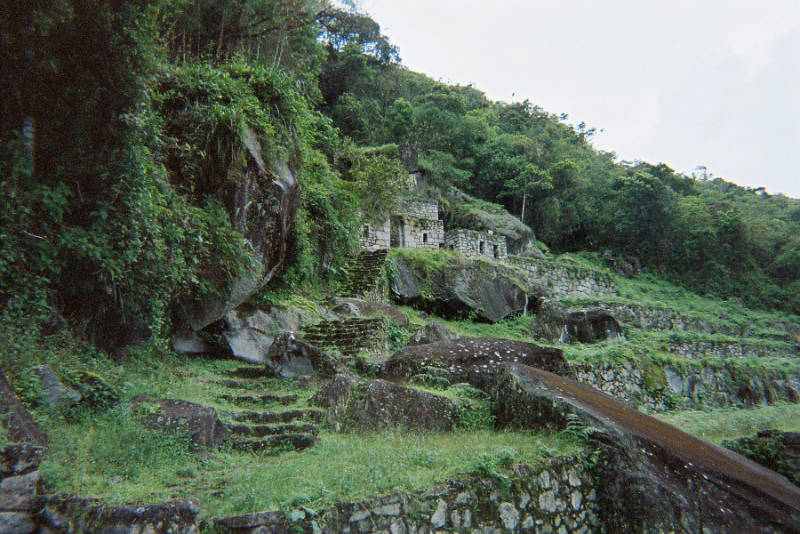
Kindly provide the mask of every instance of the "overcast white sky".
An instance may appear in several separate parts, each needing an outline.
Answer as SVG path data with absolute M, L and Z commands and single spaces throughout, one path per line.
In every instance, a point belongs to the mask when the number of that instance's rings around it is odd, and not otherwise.
M 404 66 L 449 83 L 473 84 L 493 100 L 518 101 L 526 99 L 552 113 L 568 113 L 570 123 L 584 122 L 605 131 L 594 138 L 595 147 L 614 152 L 622 159 L 666 163 L 678 171 L 690 173 L 697 165 L 705 165 L 715 175 L 749 187 L 765 186 L 768 192 L 800 196 L 800 0 L 672 0 L 665 2 L 642 0 L 361 0 L 360 4 L 399 48 Z

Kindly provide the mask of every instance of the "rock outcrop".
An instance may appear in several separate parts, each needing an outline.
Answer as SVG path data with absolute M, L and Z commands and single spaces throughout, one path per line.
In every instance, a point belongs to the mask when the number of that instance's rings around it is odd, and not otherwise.
M 568 343 L 574 342 L 589 343 L 610 339 L 624 339 L 624 334 L 622 328 L 610 312 L 602 308 L 597 307 L 568 309 L 550 300 L 545 299 L 541 304 L 530 326 L 531 336 L 553 342 Z
M 26 443 L 42 447 L 47 447 L 47 438 L 45 434 L 36 423 L 30 413 L 22 404 L 16 395 L 4 373 L 0 369 L 0 415 L 2 415 L 2 424 L 7 433 L 8 442 Z
M 266 354 L 265 364 L 276 376 L 286 378 L 297 378 L 303 376 L 317 376 L 330 377 L 337 373 L 346 372 L 345 366 L 335 358 L 322 350 L 296 337 L 291 333 L 282 333 L 277 336 Z
M 444 341 L 423 345 L 406 347 L 393 355 L 382 365 L 381 376 L 390 379 L 409 379 L 418 375 L 434 375 L 442 378 L 451 384 L 466 382 L 479 389 L 488 390 L 493 387 L 495 375 L 503 363 L 522 363 L 551 371 L 558 374 L 571 375 L 572 371 L 561 350 L 542 347 L 533 344 L 512 340 L 493 338 L 466 338 L 455 341 Z
M 38 367 L 34 368 L 34 373 L 39 380 L 40 390 L 44 401 L 49 407 L 58 408 L 64 406 L 69 406 L 79 402 L 82 398 L 80 393 L 69 387 L 64 385 L 52 369 L 47 365 L 43 365 Z
M 727 531 L 733 524 L 741 532 L 797 532 L 800 528 L 800 489 L 785 478 L 737 454 L 694 437 L 644 414 L 590 387 L 545 371 L 517 364 L 507 364 L 498 379 L 495 409 L 498 424 L 519 428 L 575 428 L 580 425 L 597 429 L 593 434 L 603 450 L 598 469 L 598 493 L 608 531 L 648 532 L 653 531 Z
M 452 317 L 471 314 L 484 321 L 497 322 L 513 314 L 524 312 L 531 301 L 531 296 L 544 293 L 527 282 L 524 275 L 507 265 L 479 259 L 466 259 L 459 257 L 449 257 L 442 263 L 429 264 L 409 256 L 396 255 L 393 260 L 394 266 L 390 273 L 392 293 L 399 302 L 411 304 L 444 317 Z
M 450 431 L 458 424 L 460 407 L 456 401 L 440 395 L 381 380 L 362 381 L 351 375 L 339 374 L 314 397 L 313 403 L 327 409 L 327 423 L 336 430 L 353 430 L 370 431 L 390 427 L 399 427 L 407 430 L 424 431 Z
M 188 432 L 191 436 L 194 443 L 204 446 L 211 447 L 221 444 L 229 438 L 229 431 L 220 420 L 214 408 L 186 401 L 173 399 L 158 399 L 147 397 L 139 397 L 131 404 L 131 410 L 142 417 L 142 421 L 147 427 L 168 432 Z
M 285 163 L 275 162 L 267 166 L 262 158 L 261 147 L 255 132 L 248 128 L 243 132 L 243 140 L 246 148 L 247 166 L 242 176 L 226 182 L 228 186 L 217 193 L 230 215 L 233 228 L 244 236 L 252 246 L 256 263 L 249 271 L 232 282 L 224 298 L 210 299 L 192 308 L 186 319 L 192 330 L 197 331 L 218 320 L 241 304 L 256 291 L 265 285 L 283 265 L 286 257 L 289 233 L 294 220 L 297 205 L 298 183 L 292 171 Z

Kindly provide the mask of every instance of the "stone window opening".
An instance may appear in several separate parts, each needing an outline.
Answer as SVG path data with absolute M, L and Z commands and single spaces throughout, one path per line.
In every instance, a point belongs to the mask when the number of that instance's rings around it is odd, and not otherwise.
M 479 252 L 480 254 L 484 254 L 485 252 L 485 243 L 484 241 L 480 241 L 479 246 Z
M 498 259 L 499 257 L 499 248 L 497 244 L 493 245 L 493 255 L 495 259 Z
M 363 229 L 363 237 L 365 238 L 369 238 L 370 236 L 369 226 L 364 226 Z
M 423 233 L 423 243 L 427 244 L 428 242 L 428 235 L 427 233 Z

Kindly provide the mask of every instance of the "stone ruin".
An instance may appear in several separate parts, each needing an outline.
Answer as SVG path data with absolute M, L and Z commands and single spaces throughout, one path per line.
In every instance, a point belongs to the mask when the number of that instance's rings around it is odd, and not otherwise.
M 362 249 L 370 251 L 392 248 L 417 248 L 434 250 L 444 248 L 458 251 L 466 257 L 484 257 L 492 259 L 504 260 L 508 257 L 507 245 L 505 236 L 494 234 L 490 231 L 486 232 L 464 229 L 455 229 L 445 232 L 444 224 L 439 215 L 438 202 L 414 200 L 403 203 L 390 216 L 375 222 L 368 222 L 362 225 L 359 236 L 359 244 Z
M 486 232 L 464 229 L 457 229 L 447 232 L 445 239 L 445 248 L 458 251 L 463 255 L 469 257 L 483 257 L 502 260 L 508 256 L 505 236 L 492 234 L 494 233 L 490 231 Z
M 419 248 L 435 250 L 443 247 L 445 237 L 443 221 L 439 217 L 438 203 L 425 201 L 406 201 L 390 215 L 381 221 L 363 224 L 359 237 L 359 243 L 362 248 L 370 251 L 390 248 Z

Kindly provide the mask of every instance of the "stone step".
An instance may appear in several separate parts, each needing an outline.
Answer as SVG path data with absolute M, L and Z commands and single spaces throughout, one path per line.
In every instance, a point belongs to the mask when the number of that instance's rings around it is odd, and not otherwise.
M 312 424 L 292 424 L 270 425 L 253 425 L 238 423 L 228 425 L 228 428 L 232 434 L 240 436 L 257 437 L 262 437 L 270 435 L 299 434 L 310 434 L 316 436 L 319 431 L 319 426 Z
M 214 382 L 217 384 L 226 388 L 237 389 L 252 389 L 260 387 L 264 387 L 263 381 L 258 379 L 242 379 L 238 380 L 234 379 L 224 379 Z
M 231 420 L 238 423 L 268 424 L 283 423 L 289 423 L 295 421 L 310 421 L 314 423 L 321 423 L 325 418 L 325 412 L 315 409 L 297 409 L 279 412 L 269 411 L 224 411 L 220 412 L 220 416 Z
M 233 448 L 240 451 L 261 452 L 271 452 L 278 453 L 283 451 L 298 450 L 303 450 L 312 446 L 316 443 L 317 439 L 312 435 L 308 434 L 286 434 L 267 437 L 262 439 L 252 440 L 243 439 L 239 440 L 233 440 L 230 442 Z
M 258 404 L 277 403 L 287 405 L 292 403 L 298 400 L 298 395 L 296 394 L 279 395 L 269 394 L 258 395 L 236 394 L 223 394 L 219 398 L 237 404 Z
M 253 379 L 257 378 L 274 377 L 274 373 L 264 366 L 241 366 L 234 370 L 231 370 L 224 372 L 229 376 L 240 378 L 248 378 Z

